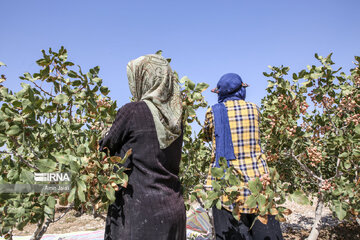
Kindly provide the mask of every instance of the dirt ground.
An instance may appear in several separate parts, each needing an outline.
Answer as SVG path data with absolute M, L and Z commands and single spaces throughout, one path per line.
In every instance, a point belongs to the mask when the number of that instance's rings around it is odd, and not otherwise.
M 51 224 L 45 234 L 54 234 L 67 233 L 83 231 L 94 231 L 106 228 L 105 227 L 105 221 L 99 217 L 95 218 L 91 215 L 85 214 L 78 216 L 79 215 L 75 210 L 70 211 L 62 218 L 57 222 Z M 21 236 L 32 235 L 36 228 L 36 224 L 32 224 L 26 226 L 22 231 L 14 230 L 14 236 Z M 55 218 L 61 215 L 61 208 L 60 211 L 55 214 Z
M 315 213 L 315 204 L 311 206 L 305 206 L 297 204 L 293 202 L 287 202 L 284 206 L 292 210 L 292 214 L 286 217 L 286 222 L 281 223 L 281 227 L 283 231 L 284 239 L 289 240 L 301 240 L 307 238 L 311 230 L 312 225 L 314 221 Z M 355 222 L 343 221 L 341 222 L 337 219 L 333 217 L 331 212 L 329 208 L 325 207 L 322 214 L 322 224 L 318 240 L 351 240 L 360 239 L 360 225 Z M 316 200 L 313 201 L 316 203 Z
M 292 210 L 292 214 L 287 217 L 287 221 L 281 224 L 282 232 L 283 230 L 284 239 L 289 240 L 299 240 L 304 239 L 309 235 L 312 223 L 313 223 L 315 206 L 304 206 L 289 202 L 285 204 L 285 205 Z M 50 225 L 46 233 L 47 234 L 66 233 L 82 231 L 92 231 L 105 229 L 105 221 L 99 217 L 95 218 L 92 216 L 85 214 L 80 216 L 74 211 L 69 211 L 62 219 L 55 223 Z M 360 239 L 360 225 L 355 222 L 341 222 L 332 217 L 329 209 L 325 208 L 322 219 L 322 226 L 318 240 L 351 240 Z M 36 227 L 35 225 L 28 225 L 21 231 L 15 230 L 13 235 L 18 236 L 31 235 L 34 231 Z M 60 208 L 60 212 L 56 213 L 56 217 L 62 213 Z

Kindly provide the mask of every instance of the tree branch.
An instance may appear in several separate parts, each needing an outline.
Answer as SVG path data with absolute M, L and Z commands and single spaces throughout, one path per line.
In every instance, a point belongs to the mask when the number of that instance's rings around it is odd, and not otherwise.
M 318 176 L 311 170 L 299 160 L 297 156 L 294 154 L 292 150 L 290 150 L 290 156 L 292 156 L 297 162 L 305 172 L 306 172 L 312 177 L 316 179 L 321 182 L 322 181 L 324 180 Z
M 13 155 L 17 156 L 19 158 L 20 162 L 24 163 L 26 165 L 31 168 L 35 169 L 39 171 L 39 168 L 38 168 L 34 165 L 25 160 L 22 156 L 18 155 L 15 151 L 12 151 Z
M 13 154 L 5 151 L 4 151 L 0 151 L 0 153 L 8 154 L 10 155 Z
M 63 217 L 72 209 L 73 209 L 74 205 L 74 203 L 73 203 L 68 207 L 67 207 L 65 211 L 63 212 L 65 213 L 63 213 L 56 219 L 51 222 L 54 223 L 58 221 Z
M 26 165 L 31 168 L 38 170 L 40 169 L 38 168 L 34 165 L 30 163 L 21 156 L 17 154 L 14 150 L 12 150 L 12 154 L 20 159 L 20 162 L 24 163 Z M 18 147 L 20 147 L 20 144 L 18 143 L 16 138 L 12 136 L 11 139 L 15 144 Z M 34 154 L 36 155 L 35 152 Z
M 106 221 L 106 217 L 101 214 L 97 213 L 94 207 L 93 208 L 93 217 L 96 218 L 98 217 L 105 221 Z
M 339 172 L 340 158 L 337 158 L 336 171 L 336 173 L 334 177 L 338 177 L 339 176 Z
M 50 224 L 56 222 L 66 215 L 66 213 L 67 213 L 73 208 L 74 204 L 72 203 L 65 211 L 64 213 L 60 215 L 57 219 L 53 220 L 52 219 L 47 217 L 45 222 L 43 225 L 43 221 L 39 221 L 36 231 L 35 231 L 30 239 L 31 240 L 40 240 L 47 230 Z
M 31 82 L 44 93 L 52 97 L 56 97 L 50 93 L 46 91 L 40 86 L 38 84 L 37 85 L 35 81 L 31 81 L 27 79 L 24 79 L 30 81 Z

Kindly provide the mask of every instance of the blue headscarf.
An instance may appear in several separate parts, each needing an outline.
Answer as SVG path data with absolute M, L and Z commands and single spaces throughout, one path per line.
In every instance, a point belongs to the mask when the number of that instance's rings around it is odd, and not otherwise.
M 213 105 L 212 109 L 214 117 L 216 149 L 215 156 L 215 167 L 220 167 L 219 162 L 220 157 L 226 158 L 228 166 L 230 160 L 236 159 L 234 152 L 233 143 L 232 143 L 230 126 L 226 106 L 225 108 L 224 102 L 230 100 L 245 100 L 246 95 L 246 91 L 245 87 L 248 85 L 244 85 L 242 80 L 240 76 L 234 73 L 229 73 L 222 76 L 217 84 L 216 93 L 218 93 L 218 104 Z
M 232 73 L 227 73 L 221 77 L 217 85 L 218 97 L 218 102 L 220 103 L 229 100 L 245 100 L 246 96 L 246 90 L 244 86 L 243 87 L 243 82 L 241 78 L 238 74 Z

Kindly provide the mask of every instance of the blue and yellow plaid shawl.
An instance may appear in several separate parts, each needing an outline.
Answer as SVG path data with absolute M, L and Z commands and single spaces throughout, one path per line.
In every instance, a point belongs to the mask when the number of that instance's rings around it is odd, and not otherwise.
M 262 151 L 260 143 L 260 131 L 259 127 L 260 121 L 260 112 L 256 104 L 242 100 L 229 100 L 224 103 L 227 111 L 234 151 L 236 159 L 229 161 L 230 166 L 233 166 L 239 175 L 243 176 L 244 181 L 243 186 L 250 180 L 256 177 L 260 177 L 269 172 L 265 157 Z M 214 129 L 214 118 L 211 107 L 209 108 L 206 114 L 204 131 L 208 141 L 212 141 L 212 154 L 211 167 L 215 167 L 215 153 L 216 149 Z M 245 206 L 245 202 L 247 198 L 251 193 L 248 189 L 244 188 L 241 191 L 237 202 L 230 206 L 223 204 L 224 208 L 230 211 L 235 207 L 236 207 L 239 213 L 252 213 L 254 212 Z M 211 171 L 209 171 L 206 186 L 211 189 L 211 183 L 214 179 L 211 175 Z M 227 202 L 224 197 L 221 202 Z

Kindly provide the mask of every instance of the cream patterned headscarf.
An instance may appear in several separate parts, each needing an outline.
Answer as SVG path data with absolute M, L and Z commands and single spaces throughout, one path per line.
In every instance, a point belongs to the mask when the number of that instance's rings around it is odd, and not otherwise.
M 151 111 L 155 124 L 158 139 L 161 149 L 165 149 L 175 140 L 181 135 L 181 127 L 182 105 L 180 93 L 180 87 L 167 60 L 160 55 L 153 54 L 143 56 L 129 62 L 127 66 L 127 73 L 130 89 L 135 101 L 144 101 Z

